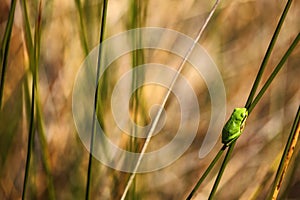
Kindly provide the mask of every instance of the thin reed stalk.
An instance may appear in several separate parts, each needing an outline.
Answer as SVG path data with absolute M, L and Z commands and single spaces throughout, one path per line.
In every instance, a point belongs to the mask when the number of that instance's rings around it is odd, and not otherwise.
M 32 80 L 31 87 L 31 91 L 32 91 L 31 95 L 30 116 L 29 130 L 28 133 L 29 133 L 28 137 L 27 152 L 25 169 L 25 173 L 24 177 L 22 195 L 22 199 L 25 199 L 29 171 L 31 156 L 32 143 L 34 138 L 34 122 L 35 102 L 35 91 L 34 82 L 36 81 Z M 28 15 L 26 1 L 24 0 L 21 3 L 23 9 L 22 10 L 24 22 L 25 30 L 25 34 L 27 50 L 29 55 L 29 62 L 30 68 L 33 76 L 33 80 L 35 77 L 33 71 L 35 64 L 35 62 L 33 50 L 33 43 L 30 28 Z M 27 89 L 27 83 L 25 83 L 25 91 L 28 91 L 28 95 L 30 90 Z M 28 81 L 27 77 L 25 81 Z
M 268 47 L 264 57 L 257 75 L 250 92 L 249 96 L 245 105 L 245 109 L 246 107 L 249 111 L 250 103 L 251 105 L 255 94 L 260 81 L 265 68 L 267 64 L 273 49 L 278 37 L 280 31 L 283 23 L 285 19 L 291 5 L 292 1 L 293 0 L 288 0 L 288 1 L 281 16 L 271 40 Z
M 23 15 L 25 32 L 26 45 L 29 56 L 29 64 L 33 79 L 31 88 L 32 92 L 31 100 L 30 119 L 29 132 L 29 136 L 27 150 L 27 155 L 24 180 L 22 197 L 24 200 L 28 180 L 28 176 L 30 167 L 30 163 L 33 145 L 34 134 L 37 130 L 38 134 L 39 141 L 41 145 L 42 150 L 41 154 L 43 163 L 45 169 L 47 180 L 47 186 L 49 194 L 49 199 L 55 199 L 55 193 L 49 161 L 49 155 L 45 136 L 45 132 L 43 126 L 43 119 L 39 101 L 38 76 L 39 59 L 41 34 L 42 6 L 41 8 L 42 2 L 39 2 L 38 15 L 35 29 L 34 42 L 32 42 L 32 38 L 31 36 L 29 18 L 28 18 L 26 1 L 22 1 Z M 25 87 L 28 87 L 27 82 L 26 82 Z M 26 77 L 25 81 L 29 81 Z
M 44 166 L 47 179 L 47 184 L 49 199 L 55 199 L 55 190 L 52 176 L 51 169 L 49 161 L 50 156 L 49 155 L 47 142 L 46 137 L 45 130 L 43 122 L 43 118 L 40 104 L 39 95 L 39 91 L 38 86 L 37 84 L 36 101 L 36 123 L 38 136 L 39 142 L 41 146 L 42 151 L 41 154 L 43 165 Z
M 38 60 L 39 50 L 40 44 L 39 46 L 40 37 L 41 29 L 40 31 L 41 23 L 41 3 L 40 1 L 38 15 L 35 28 L 34 42 L 33 47 L 34 48 L 30 49 L 29 54 L 33 54 L 30 58 L 30 66 L 31 64 L 33 70 L 32 73 L 33 78 L 31 88 L 32 92 L 31 101 L 31 112 L 29 130 L 28 142 L 27 149 L 27 153 L 25 171 L 24 181 L 23 186 L 22 199 L 25 199 L 27 183 L 28 183 L 28 177 L 30 165 L 31 156 L 32 152 L 32 148 L 35 132 L 35 126 L 34 122 L 35 116 L 36 88 L 37 81 L 38 65 Z M 26 1 L 23 1 L 24 5 L 26 5 Z
M 34 110 L 35 100 L 35 92 L 34 81 L 32 81 L 31 88 L 32 93 L 31 100 L 30 120 L 29 129 L 28 142 L 27 147 L 27 151 L 26 162 L 24 179 L 23 183 L 22 200 L 26 199 L 25 198 L 27 185 L 28 179 L 29 170 L 31 157 L 31 152 L 34 136 L 34 116 L 35 108 Z
M 275 68 L 258 94 L 250 105 L 248 109 L 248 113 L 250 114 L 263 95 L 267 89 L 270 85 L 273 80 L 276 76 L 287 60 L 290 55 L 297 45 L 300 39 L 300 33 L 298 33 L 298 34 L 286 52 L 278 64 Z
M 189 200 L 192 198 L 202 183 L 210 172 L 216 163 L 219 159 L 226 148 L 226 147 L 224 144 L 223 146 L 219 151 L 215 157 L 206 170 L 201 177 L 197 183 L 194 187 L 193 189 L 186 199 Z
M 291 159 L 293 155 L 295 147 L 297 143 L 299 137 L 300 129 L 300 123 L 299 125 L 300 119 L 300 105 L 296 114 L 296 115 L 290 134 L 279 165 L 272 188 L 271 189 L 268 199 L 277 199 L 282 183 Z
M 228 162 L 230 158 L 234 148 L 236 141 L 236 139 L 234 142 L 230 144 L 229 149 L 228 149 L 222 164 L 216 179 L 213 187 L 209 196 L 209 199 L 213 199 L 213 198 L 215 194 L 221 179 Z
M 99 81 L 100 71 L 102 56 L 102 50 L 101 43 L 103 42 L 104 38 L 105 29 L 107 12 L 108 2 L 108 0 L 104 0 L 103 3 L 102 9 L 102 13 L 100 29 L 99 40 L 99 45 L 97 67 L 96 83 L 94 84 L 98 87 L 96 87 L 94 102 L 94 108 L 92 126 L 91 135 L 90 146 L 90 150 L 88 166 L 87 174 L 86 191 L 85 199 L 88 200 L 90 199 L 90 193 L 91 181 L 92 175 L 91 177 L 92 169 L 92 163 L 93 157 L 92 153 L 93 153 L 94 142 L 94 138 L 96 122 L 96 113 L 98 112 L 99 106 L 98 102 L 100 93 L 100 89 L 98 81 Z
M 221 0 L 216 0 L 209 14 L 204 23 L 200 29 L 195 39 L 193 44 L 189 49 L 185 55 L 184 58 L 180 64 L 176 74 L 173 79 L 164 98 L 159 110 L 153 121 L 153 124 L 150 129 L 147 135 L 146 141 L 145 142 L 140 153 L 140 155 L 131 175 L 129 179 L 122 196 L 120 200 L 124 200 L 126 196 L 128 191 L 132 184 L 137 172 L 139 166 L 148 146 L 155 129 L 159 121 L 168 99 L 179 76 L 186 62 L 193 50 L 195 46 L 198 42 L 202 34 L 211 18 L 215 11 L 220 1 Z
M 88 42 L 87 44 L 86 30 L 84 24 L 83 15 L 83 11 L 82 7 L 81 2 L 80 0 L 75 0 L 76 7 L 79 15 L 80 25 L 80 38 L 82 46 L 82 47 L 84 50 L 85 55 L 86 57 L 89 53 Z
M 140 1 L 138 0 L 133 0 L 130 2 L 131 6 L 130 13 L 132 13 L 131 18 L 131 29 L 138 28 L 139 26 L 139 16 L 140 18 L 139 11 Z M 134 126 L 131 131 L 132 132 L 131 136 L 129 140 L 129 151 L 134 152 L 136 152 L 136 147 L 138 146 L 137 141 L 136 134 L 137 136 L 137 131 L 136 126 Z M 131 104 L 131 108 L 133 109 L 133 117 L 134 123 L 139 123 L 137 122 L 138 118 L 138 93 L 136 90 L 134 93 L 133 100 Z M 134 68 L 139 65 L 139 58 L 137 52 L 137 50 L 136 50 L 132 52 L 132 68 Z M 135 199 L 136 197 L 136 178 L 135 178 L 132 185 L 131 189 L 129 192 L 129 198 L 131 199 Z M 136 88 L 137 83 L 138 79 L 137 74 L 134 69 L 133 71 L 132 69 L 132 81 L 131 85 L 132 89 Z M 138 37 L 140 36 L 134 32 L 132 39 L 132 43 L 134 50 L 139 41 Z

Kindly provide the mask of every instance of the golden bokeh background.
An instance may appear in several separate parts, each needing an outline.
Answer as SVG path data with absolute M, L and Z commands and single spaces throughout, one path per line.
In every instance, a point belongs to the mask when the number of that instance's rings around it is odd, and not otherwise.
M 80 37 L 83 30 L 80 25 L 80 18 L 83 22 L 89 50 L 93 49 L 98 43 L 102 1 L 81 1 L 83 16 L 80 16 L 74 0 L 64 1 L 51 0 L 42 2 L 42 30 L 39 69 L 39 99 L 45 138 L 36 130 L 32 152 L 27 191 L 27 199 L 49 199 L 48 177 L 45 168 L 45 158 L 49 165 L 56 199 L 84 199 L 89 154 L 78 137 L 72 115 L 72 91 L 77 72 L 85 58 L 85 54 Z M 232 158 L 226 170 L 215 199 L 264 199 L 271 186 L 299 104 L 300 94 L 300 49 L 298 45 L 247 121 L 244 133 L 238 141 Z M 241 0 L 235 1 L 223 0 L 220 4 L 199 42 L 205 48 L 217 65 L 222 76 L 226 90 L 227 102 L 226 109 L 227 119 L 234 108 L 244 106 L 269 43 L 285 5 L 285 1 L 253 0 Z M 31 82 L 24 32 L 24 24 L 20 2 L 18 0 L 15 14 L 5 80 L 3 102 L 0 114 L 0 199 L 21 199 L 27 150 L 29 117 L 27 108 L 29 104 L 26 94 L 26 85 Z M 137 175 L 133 197 L 137 199 L 184 199 L 193 187 L 222 145 L 220 140 L 211 152 L 203 159 L 198 159 L 198 152 L 209 124 L 211 105 L 206 85 L 202 78 L 187 64 L 182 74 L 190 80 L 197 95 L 201 112 L 201 119 L 199 123 L 198 133 L 192 145 L 178 160 L 168 167 L 154 172 Z M 212 6 L 212 1 L 181 0 L 140 0 L 140 27 L 159 27 L 172 29 L 194 38 L 202 25 Z M 91 195 L 92 199 L 120 199 L 130 174 L 113 170 L 94 160 L 93 165 Z M 263 84 L 300 30 L 300 1 L 293 1 L 262 79 Z M 136 1 L 122 0 L 108 0 L 106 38 L 130 29 L 133 23 L 133 5 Z M 161 134 L 154 136 L 148 151 L 159 149 L 171 140 L 178 120 L 178 103 L 173 95 L 166 108 L 167 120 Z M 300 160 L 298 144 L 280 194 L 282 198 L 293 199 L 299 198 L 300 182 Z M 111 94 L 112 89 L 117 80 L 130 65 L 131 59 L 130 55 L 120 58 L 106 73 L 107 95 Z M 144 50 L 145 62 L 156 62 L 177 68 L 180 63 L 180 58 L 162 51 Z M 128 137 L 118 131 L 112 121 L 108 102 L 103 116 L 107 134 L 123 148 L 127 147 Z M 141 98 L 147 112 L 151 105 L 161 102 L 166 90 L 155 86 L 144 86 Z M 207 199 L 220 164 L 219 162 L 200 189 L 195 199 Z M 0 4 L 0 38 L 3 38 L 11 2 L 7 0 L 2 0 Z M 27 5 L 33 35 L 38 5 L 38 1 L 28 1 Z M 145 115 L 145 123 L 150 120 Z

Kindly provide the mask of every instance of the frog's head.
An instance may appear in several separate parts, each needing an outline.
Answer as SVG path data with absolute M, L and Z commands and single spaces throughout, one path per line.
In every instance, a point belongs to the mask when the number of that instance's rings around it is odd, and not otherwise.
M 233 114 L 234 119 L 241 122 L 245 121 L 245 119 L 248 115 L 248 112 L 246 108 L 235 108 Z

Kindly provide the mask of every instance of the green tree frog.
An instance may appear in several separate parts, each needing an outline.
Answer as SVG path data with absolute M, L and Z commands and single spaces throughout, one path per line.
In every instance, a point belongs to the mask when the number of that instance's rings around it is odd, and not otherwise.
M 227 122 L 224 126 L 222 132 L 222 143 L 228 146 L 231 143 L 237 139 L 242 133 L 244 128 L 245 122 L 247 118 L 248 114 L 248 112 L 246 108 L 235 108 L 231 116 Z

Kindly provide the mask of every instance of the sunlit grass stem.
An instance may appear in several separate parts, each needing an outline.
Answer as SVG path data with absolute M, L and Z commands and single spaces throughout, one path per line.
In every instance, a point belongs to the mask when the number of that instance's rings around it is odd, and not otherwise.
M 83 15 L 83 11 L 82 7 L 81 2 L 80 0 L 75 0 L 76 7 L 78 11 L 80 24 L 80 36 L 82 47 L 83 47 L 85 56 L 87 56 L 89 53 L 88 42 L 87 44 L 86 30 L 84 24 Z
M 276 174 L 275 179 L 268 198 L 269 200 L 273 199 L 277 199 L 278 194 L 280 189 L 289 164 L 293 154 L 296 145 L 298 140 L 300 129 L 300 123 L 299 125 L 300 119 L 300 107 L 299 105 L 293 125 L 287 142 Z
M 23 21 L 25 29 L 25 34 L 27 49 L 29 57 L 29 63 L 31 71 L 32 76 L 33 74 L 33 78 L 31 85 L 31 90 L 32 94 L 31 95 L 30 114 L 30 118 L 28 135 L 27 154 L 26 158 L 25 171 L 23 185 L 22 195 L 22 199 L 25 199 L 26 190 L 27 186 L 29 170 L 30 165 L 31 155 L 32 144 L 34 137 L 34 122 L 35 102 L 35 84 L 34 86 L 35 80 L 34 81 L 35 77 L 33 71 L 35 64 L 34 52 L 33 45 L 32 37 L 31 35 L 29 21 L 28 17 L 26 1 L 25 0 L 21 1 L 23 17 L 24 21 Z M 27 87 L 27 83 L 26 82 L 25 87 Z M 28 81 L 27 77 L 25 81 Z M 25 88 L 26 92 L 27 88 Z
M 128 191 L 132 184 L 142 159 L 146 151 L 152 136 L 157 125 L 159 121 L 163 111 L 169 98 L 175 84 L 178 78 L 184 67 L 187 60 L 191 54 L 194 48 L 198 42 L 208 24 L 216 9 L 220 1 L 221 0 L 216 0 L 204 23 L 199 30 L 199 31 L 194 41 L 194 42 L 188 50 L 185 55 L 184 58 L 180 64 L 176 74 L 173 78 L 173 79 L 170 85 L 166 94 L 163 99 L 161 106 L 156 115 L 153 121 L 153 123 L 147 135 L 146 141 L 145 142 L 143 146 L 136 164 L 130 177 L 128 181 L 122 196 L 120 200 L 125 200 Z
M 138 0 L 137 1 L 133 0 L 129 3 L 131 4 L 130 9 L 131 7 L 131 23 L 132 29 L 137 28 L 138 28 L 138 21 L 139 17 L 138 13 L 138 9 L 140 1 Z M 129 140 L 129 151 L 134 152 L 136 152 L 137 142 L 136 136 L 137 132 L 136 126 L 133 126 L 131 130 L 132 134 Z M 133 100 L 131 104 L 131 108 L 133 109 L 133 117 L 134 123 L 137 123 L 138 115 L 138 93 L 136 90 L 134 93 Z M 135 199 L 136 195 L 136 179 L 134 179 L 133 184 L 130 191 L 129 192 L 129 198 L 134 199 Z M 132 52 L 132 68 L 134 69 L 138 64 L 138 57 L 137 52 L 136 50 Z M 135 70 L 132 70 L 132 90 L 135 89 L 137 82 L 137 74 Z M 138 39 L 138 36 L 135 31 L 132 38 L 132 43 L 134 49 L 137 45 Z
M 31 157 L 31 153 L 34 136 L 34 116 L 35 108 L 34 110 L 35 104 L 35 92 L 34 81 L 32 81 L 31 90 L 32 90 L 31 101 L 30 119 L 29 130 L 28 140 L 27 149 L 26 163 L 25 168 L 25 172 L 23 184 L 22 196 L 22 200 L 26 199 L 25 198 L 27 185 L 28 179 L 29 170 Z
M 28 176 L 30 167 L 30 163 L 32 151 L 32 147 L 34 138 L 35 127 L 34 123 L 35 117 L 35 109 L 36 95 L 35 97 L 36 91 L 37 80 L 39 53 L 40 48 L 39 50 L 40 44 L 39 46 L 40 39 L 41 29 L 40 31 L 41 23 L 41 2 L 40 0 L 38 15 L 35 28 L 34 42 L 33 49 L 30 49 L 30 50 L 29 54 L 33 54 L 33 56 L 30 56 L 30 65 L 33 66 L 32 76 L 33 76 L 32 84 L 31 88 L 32 92 L 31 101 L 31 111 L 29 129 L 27 152 L 25 171 L 24 180 L 23 186 L 22 199 L 25 199 L 27 183 L 28 181 Z M 26 4 L 25 0 L 24 3 Z

